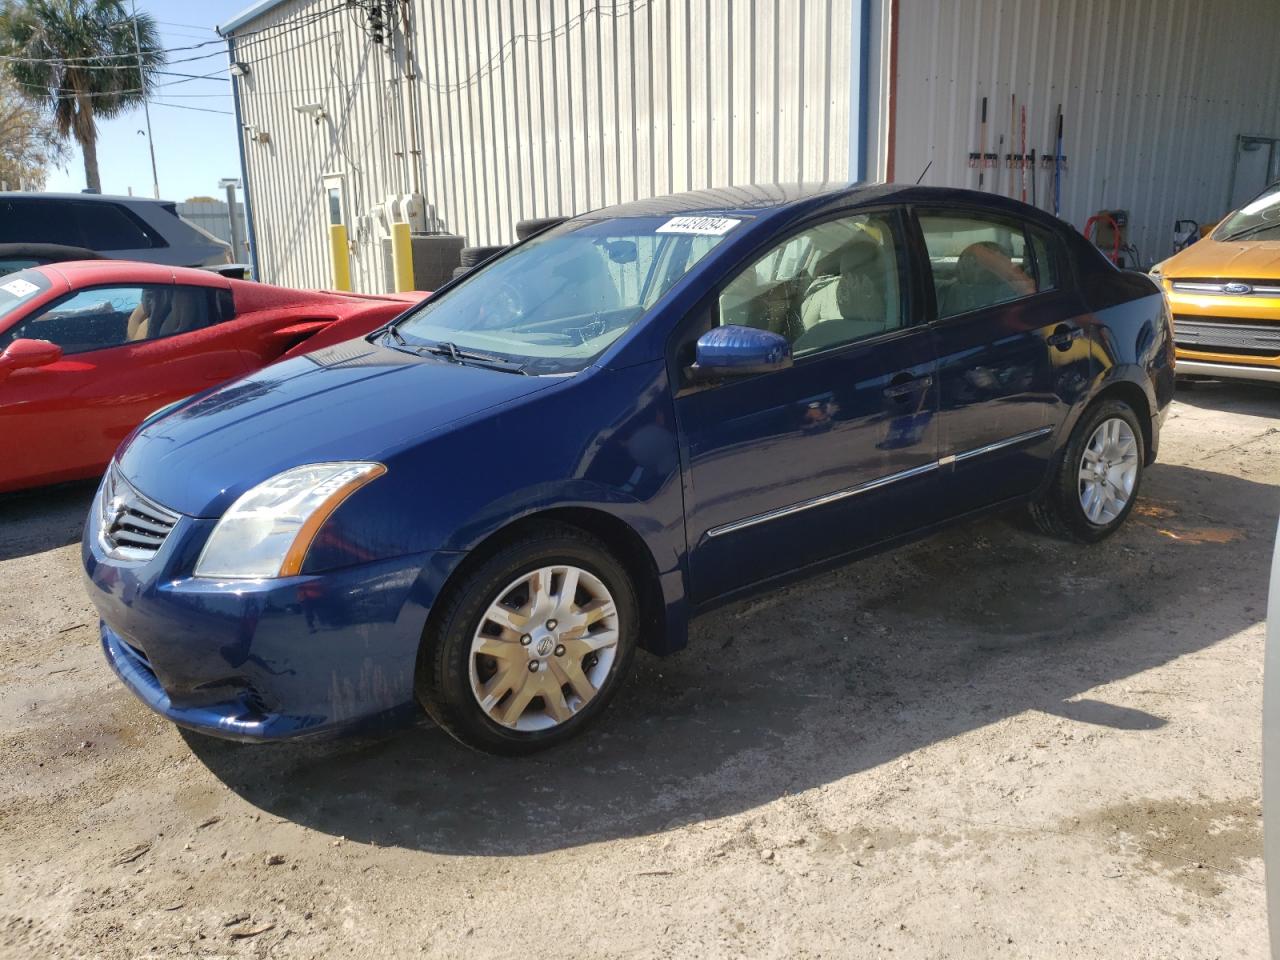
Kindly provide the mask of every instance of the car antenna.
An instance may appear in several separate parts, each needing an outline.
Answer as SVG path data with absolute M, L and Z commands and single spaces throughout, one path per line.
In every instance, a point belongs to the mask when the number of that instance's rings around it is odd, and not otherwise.
M 918 186 L 932 165 L 932 160 L 930 160 L 920 175 L 914 183 Z

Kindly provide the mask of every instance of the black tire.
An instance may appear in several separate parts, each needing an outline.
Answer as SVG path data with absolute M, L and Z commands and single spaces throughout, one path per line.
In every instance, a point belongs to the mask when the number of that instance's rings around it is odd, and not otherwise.
M 438 612 L 430 618 L 419 651 L 415 682 L 417 698 L 432 719 L 461 743 L 484 752 L 506 755 L 527 755 L 556 745 L 580 733 L 599 716 L 624 681 L 638 641 L 639 611 L 636 589 L 625 569 L 598 539 L 574 527 L 545 523 L 476 565 L 443 597 Z M 572 717 L 548 729 L 531 731 L 517 730 L 494 721 L 485 713 L 470 686 L 471 643 L 486 611 L 508 585 L 523 574 L 543 566 L 569 563 L 591 573 L 606 586 L 617 609 L 619 638 L 612 667 L 597 691 Z
M 519 221 L 515 226 L 515 232 L 518 239 L 522 240 L 542 231 L 555 226 L 565 221 L 567 217 L 559 216 L 557 217 L 531 218 Z
M 1115 532 L 1125 522 L 1139 496 L 1146 460 L 1145 440 L 1137 415 L 1126 402 L 1118 400 L 1102 400 L 1086 410 L 1074 430 L 1051 480 L 1042 494 L 1031 504 L 1030 513 L 1041 532 L 1060 538 L 1087 543 L 1098 542 Z M 1086 513 L 1080 497 L 1080 469 L 1085 447 L 1101 423 L 1113 418 L 1119 418 L 1129 426 L 1137 445 L 1137 470 L 1132 489 L 1124 506 L 1117 516 L 1105 523 L 1094 523 Z
M 460 252 L 460 265 L 464 267 L 474 267 L 486 261 L 507 248 L 504 246 L 498 245 L 484 246 L 465 247 Z

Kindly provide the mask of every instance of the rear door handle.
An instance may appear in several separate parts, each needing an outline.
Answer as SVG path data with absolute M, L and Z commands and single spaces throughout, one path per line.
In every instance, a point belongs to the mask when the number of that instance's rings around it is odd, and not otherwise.
M 1083 329 L 1061 323 L 1047 339 L 1047 343 L 1062 350 L 1068 349 L 1071 342 L 1083 336 Z
M 933 379 L 931 375 L 926 375 L 914 378 L 904 374 L 898 374 L 894 379 L 890 386 L 884 389 L 883 394 L 887 399 L 899 400 L 926 390 L 932 383 Z

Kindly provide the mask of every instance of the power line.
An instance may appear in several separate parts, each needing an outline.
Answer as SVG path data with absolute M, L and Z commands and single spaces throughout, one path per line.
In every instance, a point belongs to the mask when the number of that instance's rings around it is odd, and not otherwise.
M 210 54 L 171 62 L 187 62 L 191 59 L 201 59 L 224 54 L 227 38 L 243 39 L 256 36 L 274 30 L 280 30 L 280 35 L 295 32 L 346 8 L 341 5 L 324 11 L 318 11 L 292 22 L 274 24 L 241 34 L 235 33 L 190 45 L 165 48 L 154 48 L 152 52 L 167 54 L 198 50 L 216 44 L 220 49 Z M 88 57 L 70 57 L 38 58 L 7 55 L 0 55 L 0 61 L 33 64 L 59 64 L 65 66 L 76 66 L 82 69 L 121 69 L 136 70 L 136 64 L 99 64 L 100 61 L 128 59 L 136 59 L 137 53 L 105 54 Z
M 591 15 L 608 16 L 618 19 L 633 15 L 650 4 L 650 0 L 638 0 L 633 5 L 620 9 L 618 0 L 607 7 L 603 5 L 603 0 L 597 0 L 596 5 L 540 33 L 522 33 L 513 35 L 494 53 L 468 76 L 458 81 L 439 83 L 426 81 L 425 86 L 439 93 L 456 93 L 477 83 L 514 53 L 516 45 L 522 41 L 541 43 L 549 40 L 554 41 L 568 34 L 574 27 L 584 24 Z
M 75 100 L 81 98 L 95 99 L 142 93 L 151 94 L 169 87 L 189 82 L 193 79 L 205 79 L 194 77 L 189 79 L 182 79 L 160 84 L 154 84 L 146 89 L 135 87 L 109 91 L 91 92 L 79 94 L 71 93 L 60 93 L 50 94 L 49 88 L 43 85 L 29 83 L 21 81 L 14 81 L 18 85 L 50 95 L 51 99 L 58 100 Z M 231 96 L 230 92 L 213 94 L 195 95 L 190 96 Z
M 211 79 L 229 82 L 229 77 L 225 76 L 222 72 L 218 72 L 202 75 L 197 75 L 185 73 L 162 70 L 158 70 L 156 73 L 167 76 L 183 77 L 187 80 L 194 80 Z M 174 81 L 177 82 L 185 82 L 183 81 Z
M 174 27 L 187 28 L 209 32 L 216 32 L 213 28 L 206 26 L 178 22 L 159 20 L 154 20 L 157 24 Z
M 189 105 L 169 103 L 159 100 L 153 101 L 154 105 L 176 109 L 181 109 L 232 116 L 234 116 L 234 112 L 230 111 Z

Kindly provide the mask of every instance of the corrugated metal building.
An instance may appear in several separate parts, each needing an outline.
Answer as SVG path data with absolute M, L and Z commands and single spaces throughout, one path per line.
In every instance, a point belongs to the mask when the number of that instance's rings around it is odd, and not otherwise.
M 1212 221 L 1227 209 L 1229 193 L 1259 188 L 1280 158 L 1271 140 L 1280 136 L 1280 64 L 1269 16 L 1275 0 L 1237 0 L 1228 6 L 1190 0 L 960 0 L 361 0 L 264 0 L 222 28 L 230 44 L 254 252 L 264 280 L 317 287 L 331 283 L 327 224 L 337 219 L 349 226 L 353 283 L 366 291 L 385 286 L 382 238 L 397 197 L 421 195 L 429 227 L 464 235 L 471 244 L 509 243 L 519 219 L 577 212 L 629 199 L 714 185 L 793 180 L 915 178 L 929 165 L 923 182 L 977 187 L 968 156 L 978 150 L 980 101 L 989 98 L 988 151 L 1010 153 L 1010 97 L 1027 108 L 1027 150 L 1054 151 L 1052 130 L 1059 103 L 1064 117 L 1062 216 L 1079 226 L 1098 208 L 1129 210 L 1132 239 L 1148 262 L 1167 253 L 1175 217 Z M 1010 175 L 1003 162 L 984 174 L 984 187 L 1008 191 Z M 1036 200 L 1050 208 L 1052 171 L 1038 169 Z
M 1131 238 L 1147 264 L 1171 254 L 1173 220 L 1184 217 L 1211 224 L 1280 174 L 1280 151 L 1248 150 L 1252 137 L 1266 142 L 1280 136 L 1280 35 L 1276 30 L 1277 0 L 1124 0 L 1038 0 L 1034 2 L 900 0 L 894 151 L 898 179 L 913 179 L 932 161 L 924 182 L 977 188 L 978 170 L 968 167 L 968 153 L 977 151 L 981 96 L 989 97 L 988 151 L 1001 152 L 991 141 L 1005 135 L 1004 153 L 1021 153 L 1023 106 L 1027 113 L 1026 150 L 1053 154 L 1057 111 L 1061 105 L 1067 169 L 1062 179 L 1061 216 L 1080 228 L 1096 210 L 1128 210 Z M 1052 170 L 1037 170 L 1037 205 L 1052 210 Z M 1010 172 L 1001 165 L 986 176 L 997 173 L 996 188 L 1008 194 Z M 1009 149 L 1012 97 L 1017 100 L 1016 149 Z

